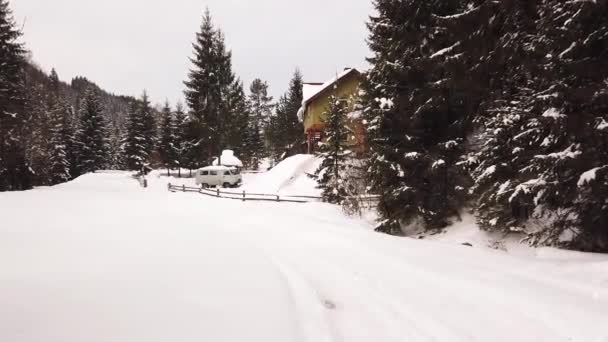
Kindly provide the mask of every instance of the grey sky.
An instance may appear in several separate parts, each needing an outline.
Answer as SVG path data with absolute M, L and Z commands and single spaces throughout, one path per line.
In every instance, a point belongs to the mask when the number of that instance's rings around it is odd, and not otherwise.
M 360 67 L 365 65 L 364 58 L 369 54 L 365 41 L 367 34 L 365 22 L 372 11 L 371 0 L 102 0 L 12 0 L 11 5 L 20 26 L 24 24 L 24 39 L 28 49 L 33 52 L 34 60 L 46 70 L 55 67 L 63 80 L 68 80 L 77 75 L 85 76 L 111 92 L 128 95 L 138 95 L 146 88 L 155 103 L 167 98 L 173 102 L 182 98 L 183 83 L 190 65 L 188 59 L 192 53 L 191 44 L 200 25 L 204 7 L 209 6 L 216 25 L 225 31 L 228 46 L 232 49 L 235 72 L 248 84 L 255 76 L 267 80 L 271 86 L 271 93 L 276 96 L 284 92 L 296 66 L 300 67 L 307 81 L 324 81 L 346 66 Z

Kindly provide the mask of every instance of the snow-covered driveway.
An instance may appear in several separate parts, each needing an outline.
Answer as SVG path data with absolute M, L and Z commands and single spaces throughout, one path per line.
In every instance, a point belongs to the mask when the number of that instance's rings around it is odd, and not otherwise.
M 21 193 L 0 193 L 0 342 L 170 342 L 207 341 L 211 342 L 448 341 L 559 341 L 608 342 L 608 257 L 598 256 L 547 260 L 517 257 L 502 252 L 444 243 L 391 237 L 371 232 L 367 222 L 344 217 L 339 208 L 323 204 L 254 203 L 210 198 L 199 195 L 167 192 L 164 181 L 152 180 L 151 187 L 144 190 L 125 174 L 86 175 L 67 185 Z

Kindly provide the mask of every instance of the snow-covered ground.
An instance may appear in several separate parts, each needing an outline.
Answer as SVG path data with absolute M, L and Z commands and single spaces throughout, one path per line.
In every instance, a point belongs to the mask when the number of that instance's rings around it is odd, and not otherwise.
M 320 203 L 298 204 L 245 202 L 213 198 L 190 193 L 171 193 L 166 190 L 167 177 L 149 177 L 150 188 L 144 189 L 126 173 L 103 173 L 83 176 L 68 184 L 19 193 L 0 193 L 0 342 L 123 342 L 212 341 L 216 342 L 451 341 L 559 341 L 608 342 L 608 256 L 548 250 L 541 254 L 513 255 L 499 250 L 461 246 L 480 234 L 463 229 L 433 241 L 398 238 L 374 233 L 369 222 L 344 216 L 340 208 Z M 266 191 L 314 191 L 308 182 L 293 171 L 313 169 L 315 161 L 302 159 L 271 176 L 264 174 L 248 184 Z M 485 245 L 485 241 L 469 241 L 474 245 Z

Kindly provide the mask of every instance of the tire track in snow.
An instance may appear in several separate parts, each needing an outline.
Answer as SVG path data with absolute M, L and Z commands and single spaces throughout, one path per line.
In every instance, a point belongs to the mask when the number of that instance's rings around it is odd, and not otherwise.
M 285 280 L 290 288 L 296 308 L 298 309 L 300 322 L 306 342 L 337 342 L 344 340 L 337 338 L 337 334 L 334 328 L 329 322 L 327 311 L 332 309 L 326 306 L 327 299 L 323 299 L 322 295 L 302 275 L 276 258 L 268 256 L 283 275 Z
M 450 336 L 451 340 L 487 340 L 491 336 L 474 336 L 475 328 L 463 318 L 474 317 L 480 325 L 491 326 L 500 331 L 508 331 L 512 334 L 523 333 L 517 341 L 535 341 L 542 337 L 525 331 L 538 331 L 538 326 L 543 326 L 543 337 L 553 331 L 553 340 L 568 340 L 567 336 L 562 336 L 556 331 L 547 326 L 542 318 L 536 315 L 546 309 L 546 305 L 530 303 L 529 298 L 515 292 L 503 292 L 504 287 L 492 288 L 491 283 L 484 285 L 484 281 L 498 281 L 495 277 L 484 279 L 487 274 L 466 272 L 465 279 L 461 276 L 453 277 L 453 271 L 442 275 L 441 270 L 427 269 L 412 262 L 405 262 L 400 258 L 383 254 L 364 245 L 359 245 L 359 241 L 349 241 L 353 251 L 346 251 L 342 260 L 335 257 L 342 254 L 343 250 L 332 250 L 331 255 L 325 255 L 313 245 L 305 260 L 294 258 L 295 251 L 303 240 L 299 239 L 294 246 L 278 249 L 283 258 L 290 260 L 290 264 L 300 265 L 308 270 L 299 269 L 299 273 L 323 293 L 335 293 L 338 297 L 356 284 L 359 295 L 373 298 L 373 302 L 383 306 L 383 310 L 375 310 L 374 315 L 390 319 L 389 311 L 400 317 L 392 321 L 397 324 L 411 323 L 408 330 L 400 332 L 399 337 L 409 336 L 415 340 L 426 340 L 430 341 Z M 375 271 L 365 276 L 359 272 L 359 279 L 344 283 L 346 279 L 353 278 L 357 265 L 353 265 L 344 270 L 347 263 L 353 259 L 354 254 L 364 264 L 366 260 L 372 260 L 376 267 L 365 269 Z M 407 291 L 415 293 L 421 289 L 434 289 L 432 298 L 408 298 L 414 302 L 399 301 L 400 295 Z M 442 319 L 437 314 L 447 302 L 449 306 L 462 308 L 467 314 L 456 318 L 447 316 Z M 400 274 L 409 274 L 412 281 L 394 285 L 378 282 L 377 279 L 391 279 L 391 275 Z M 518 323 L 496 320 L 487 312 L 488 307 L 513 317 L 518 317 Z M 520 328 L 522 323 L 529 325 L 531 329 Z M 471 289 L 479 289 L 471 295 Z M 449 283 L 449 287 L 440 285 Z M 391 327 L 382 327 L 389 331 Z M 276 250 L 271 254 L 278 255 Z M 339 292 L 335 288 L 342 288 Z M 523 311 L 527 307 L 529 312 Z

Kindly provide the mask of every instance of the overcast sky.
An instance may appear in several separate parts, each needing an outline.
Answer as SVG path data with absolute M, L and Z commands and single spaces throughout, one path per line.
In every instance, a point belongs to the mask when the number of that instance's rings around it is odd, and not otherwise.
M 284 92 L 295 68 L 300 67 L 307 81 L 325 81 L 347 66 L 362 67 L 369 53 L 365 41 L 367 34 L 365 23 L 372 10 L 371 0 L 100 0 L 10 0 L 18 25 L 24 27 L 24 40 L 28 49 L 32 51 L 35 61 L 48 72 L 54 66 L 62 79 L 68 81 L 76 75 L 82 75 L 94 81 L 106 90 L 119 94 L 140 95 L 145 87 L 155 102 L 162 102 L 166 98 L 173 102 L 182 99 L 183 83 L 190 65 L 188 59 L 192 53 L 191 44 L 200 25 L 205 6 L 210 8 L 216 25 L 225 31 L 227 43 L 233 53 L 234 71 L 247 83 L 257 77 L 269 81 L 274 96 Z

